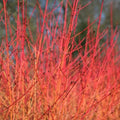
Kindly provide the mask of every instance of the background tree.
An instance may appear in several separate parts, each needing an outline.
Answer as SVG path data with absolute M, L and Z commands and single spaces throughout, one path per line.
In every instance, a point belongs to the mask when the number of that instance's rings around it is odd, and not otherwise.
M 82 10 L 81 10 L 79 15 L 78 18 L 79 18 L 76 32 L 83 30 L 87 25 L 87 20 L 89 16 L 90 20 L 91 21 L 92 21 L 96 19 L 99 15 L 100 9 L 101 0 L 93 0 L 90 5 L 89 5 Z M 105 0 L 104 3 L 103 13 L 102 14 L 101 29 L 105 27 L 110 26 L 110 4 L 112 1 L 113 14 L 113 28 L 117 24 L 119 28 L 120 26 L 120 20 L 119 22 L 120 17 L 119 14 L 120 10 L 119 5 L 120 7 L 120 1 L 118 0 L 113 1 L 114 0 Z M 36 33 L 36 17 L 37 17 L 39 13 L 38 11 L 38 7 L 36 3 L 39 2 L 41 6 L 41 8 L 44 12 L 45 6 L 46 1 L 40 0 L 27 0 L 27 18 L 30 18 L 31 14 L 32 14 L 30 21 L 30 28 L 32 33 Z M 16 24 L 15 19 L 17 19 L 17 1 L 9 0 L 7 0 L 7 4 L 8 16 L 11 22 L 9 23 L 11 24 L 13 33 L 15 32 Z M 3 3 L 4 2 L 0 1 L 0 10 L 1 18 L 0 27 L 0 45 L 2 41 L 5 35 L 4 24 L 4 23 L 3 4 Z M 58 5 L 62 0 L 49 0 L 48 5 L 47 11 L 48 9 L 48 11 L 52 10 L 53 7 Z M 71 9 L 70 7 L 72 6 L 72 0 L 69 0 L 67 4 L 68 4 L 67 14 L 68 18 L 69 18 Z M 79 3 L 81 7 L 82 7 L 87 4 L 90 3 L 91 0 L 84 0 L 86 1 L 81 0 Z M 63 22 L 64 20 L 64 16 L 65 10 L 66 0 L 63 0 L 63 5 L 61 12 L 62 15 L 63 13 Z M 54 12 L 56 13 L 55 15 L 57 18 L 60 8 L 59 10 L 59 6 Z M 96 30 L 97 24 L 96 22 L 94 25 L 94 29 Z M 85 33 L 82 33 L 81 36 L 82 39 L 85 35 Z M 33 38 L 34 40 L 36 39 L 36 35 L 34 34 Z M 33 15 L 32 12 L 33 11 L 36 6 L 36 8 Z M 67 19 L 67 23 L 69 24 L 69 20 L 70 19 Z M 40 18 L 38 18 L 38 20 L 43 20 Z M 22 0 L 19 1 L 22 3 Z

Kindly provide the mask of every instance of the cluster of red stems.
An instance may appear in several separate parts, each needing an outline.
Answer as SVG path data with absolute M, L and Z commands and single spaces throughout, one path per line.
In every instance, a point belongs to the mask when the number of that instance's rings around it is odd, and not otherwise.
M 2 42 L 0 48 L 0 120 L 109 120 L 116 120 L 120 119 L 120 56 L 120 52 L 117 40 L 119 37 L 119 30 L 117 26 L 113 30 L 112 7 L 112 3 L 111 6 L 110 17 L 111 24 L 110 28 L 105 28 L 102 32 L 100 31 L 101 17 L 103 8 L 104 0 L 102 2 L 99 17 L 92 22 L 90 22 L 90 18 L 88 18 L 88 26 L 82 31 L 76 32 L 76 30 L 79 12 L 92 3 L 93 0 L 82 6 L 78 4 L 79 0 L 72 0 L 72 4 L 69 0 L 66 0 L 65 7 L 65 13 L 61 14 L 63 4 L 63 0 L 55 7 L 50 12 L 48 9 L 48 0 L 46 0 L 45 10 L 43 11 L 39 2 L 37 1 L 29 19 L 27 16 L 27 1 L 23 0 L 21 4 L 19 0 L 17 0 L 17 17 L 15 20 L 16 28 L 11 22 L 9 13 L 6 8 L 7 0 L 3 0 L 3 7 L 0 11 L 0 15 L 4 12 L 4 17 L 1 16 L 0 22 L 4 23 L 5 29 L 5 37 L 2 38 Z M 35 9 L 39 9 L 39 16 L 36 17 L 36 39 L 35 39 L 30 27 L 30 21 L 34 13 Z M 76 42 L 76 37 L 80 36 L 85 31 L 87 32 L 86 36 L 77 43 Z M 71 9 L 69 19 L 70 22 L 68 24 L 67 11 L 68 5 Z M 95 34 L 91 34 L 95 22 L 98 22 Z M 60 10 L 57 18 L 55 17 L 54 12 L 59 6 Z M 85 46 L 80 44 L 86 39 Z M 73 56 L 74 51 L 77 51 L 77 55 Z M 64 16 L 64 21 L 61 20 Z M 104 42 L 101 41 L 105 38 Z

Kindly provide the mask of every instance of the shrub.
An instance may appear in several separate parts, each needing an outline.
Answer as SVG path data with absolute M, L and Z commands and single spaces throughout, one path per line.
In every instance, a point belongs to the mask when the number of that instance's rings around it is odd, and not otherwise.
M 111 24 L 111 29 L 105 28 L 101 33 L 100 28 L 101 16 L 104 2 L 102 1 L 101 9 L 99 17 L 95 21 L 91 22 L 89 17 L 88 19 L 88 23 L 86 28 L 82 31 L 76 32 L 78 13 L 93 1 L 90 2 L 84 6 L 80 6 L 79 0 L 73 0 L 71 4 L 70 1 L 66 1 L 64 17 L 61 13 L 63 2 L 61 2 L 57 7 L 53 7 L 51 11 L 48 11 L 48 0 L 46 0 L 46 3 L 44 11 L 42 10 L 39 2 L 37 1 L 30 17 L 27 16 L 27 2 L 17 2 L 17 18 L 14 18 L 15 26 L 12 24 L 6 7 L 7 1 L 3 0 L 3 8 L 0 12 L 4 14 L 4 18 L 1 17 L 1 22 L 3 22 L 5 26 L 5 38 L 2 39 L 0 50 L 0 119 L 3 120 L 89 120 L 95 120 L 100 119 L 111 120 L 120 118 L 120 73 L 120 64 L 119 60 L 120 56 L 120 51 L 117 42 L 119 34 L 119 28 L 112 29 L 112 21 Z M 36 31 L 32 31 L 31 24 L 31 19 L 36 9 L 39 9 L 39 16 L 36 14 L 35 25 Z M 68 21 L 67 14 L 67 8 L 69 4 L 71 10 Z M 86 36 L 79 40 L 79 36 L 86 30 Z M 98 21 L 98 25 L 95 31 L 93 29 L 93 24 Z M 58 16 L 55 16 L 55 9 L 60 8 Z M 111 22 L 112 20 L 112 13 L 111 15 Z M 105 38 L 104 42 L 101 41 Z M 85 40 L 84 44 L 81 43 Z M 77 36 L 77 42 L 75 41 Z

